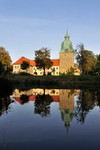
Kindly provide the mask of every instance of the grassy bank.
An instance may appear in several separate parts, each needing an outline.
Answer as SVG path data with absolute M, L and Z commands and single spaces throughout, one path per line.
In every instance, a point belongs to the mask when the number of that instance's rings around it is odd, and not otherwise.
M 71 88 L 76 88 L 74 89 L 81 88 L 79 89 L 86 88 L 100 88 L 100 76 L 39 76 L 23 75 L 9 75 L 11 76 L 0 77 L 0 83 L 3 84 L 9 84 L 15 88 L 21 87 L 28 88 L 26 87 L 33 88 L 31 87 L 40 88 L 68 88 L 68 89 Z

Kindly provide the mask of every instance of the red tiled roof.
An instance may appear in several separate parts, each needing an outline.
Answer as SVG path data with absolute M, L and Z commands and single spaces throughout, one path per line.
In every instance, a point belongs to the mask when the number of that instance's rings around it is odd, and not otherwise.
M 20 64 L 24 61 L 30 62 L 30 60 L 28 58 L 22 57 L 20 59 L 13 63 L 13 65 L 17 64 L 15 65 Z
M 34 60 L 31 60 L 27 58 L 23 57 L 20 58 L 20 59 L 13 63 L 13 65 L 23 64 L 22 63 L 23 61 L 27 61 L 28 62 L 30 66 L 35 66 L 36 65 Z
M 53 102 L 59 102 L 59 96 L 54 96 L 56 95 L 52 96 L 53 100 Z M 36 99 L 35 100 L 36 95 L 32 95 L 30 96 L 29 97 L 29 101 L 35 101 Z M 20 99 L 20 97 L 13 97 L 15 100 L 21 104 L 23 104 L 23 103 Z
M 35 60 L 31 60 L 27 58 L 23 57 L 20 58 L 20 59 L 13 63 L 13 65 L 17 65 L 22 64 L 23 60 L 24 61 L 30 62 L 29 63 L 30 66 L 35 66 L 36 65 Z M 59 66 L 59 59 L 51 59 L 52 63 L 53 61 L 53 66 Z
M 52 63 L 53 61 L 53 66 L 59 66 L 59 59 L 51 59 Z

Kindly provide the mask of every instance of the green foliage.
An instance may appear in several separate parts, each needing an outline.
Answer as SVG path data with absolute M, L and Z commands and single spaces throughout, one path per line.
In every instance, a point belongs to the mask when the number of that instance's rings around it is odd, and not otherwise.
M 59 72 L 59 76 L 65 76 L 65 73 L 63 73 Z
M 98 74 L 99 76 L 100 74 L 100 53 L 98 56 L 97 54 L 97 59 L 95 67 L 96 71 Z
M 95 56 L 92 51 L 89 51 L 84 49 L 84 45 L 83 44 L 79 44 L 77 47 L 77 50 L 75 51 L 76 53 L 76 59 L 80 69 L 83 75 L 84 74 L 88 74 L 91 70 L 93 67 L 94 65 L 95 67 L 95 63 L 96 59 Z
M 47 72 L 49 73 L 46 75 L 51 76 L 51 72 Z
M 4 50 L 6 49 L 2 47 L 0 47 L 0 62 L 2 62 L 2 64 L 8 67 L 11 65 L 11 61 L 12 62 L 10 57 L 8 51 Z
M 34 76 L 26 72 L 21 72 L 15 75 L 20 76 Z
M 44 74 L 45 76 L 45 71 L 46 67 L 48 70 L 53 64 L 53 63 L 50 59 L 50 50 L 46 48 L 42 48 L 39 50 L 35 51 L 35 60 L 37 68 L 40 69 L 42 68 L 44 70 Z
M 34 110 L 36 114 L 40 114 L 41 117 L 45 117 L 49 115 L 50 115 L 50 105 L 53 101 L 53 98 L 49 95 L 45 95 L 45 92 L 44 93 L 43 95 L 39 95 L 39 93 L 36 97 L 35 104 L 35 109 Z M 45 89 L 43 90 L 45 91 Z
M 0 61 L 0 73 L 1 75 L 4 71 L 4 67 L 2 63 Z
M 21 65 L 21 69 L 26 70 L 28 67 L 29 69 L 29 62 L 27 61 L 23 61 Z
M 72 67 L 71 66 L 67 73 L 67 75 L 74 75 L 74 68 Z
M 0 47 L 0 72 L 9 71 L 10 66 L 12 61 L 10 56 L 9 55 L 8 51 L 4 50 L 6 49 L 2 47 Z
M 64 73 L 59 72 L 59 76 L 67 76 L 72 75 L 73 77 L 74 73 L 74 68 L 72 67 L 70 67 L 66 74 Z

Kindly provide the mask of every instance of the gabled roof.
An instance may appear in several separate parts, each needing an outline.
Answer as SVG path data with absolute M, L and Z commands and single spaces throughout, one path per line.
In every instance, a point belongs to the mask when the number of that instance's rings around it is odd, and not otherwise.
M 22 101 L 21 101 L 20 97 L 13 97 L 15 100 L 21 104 L 24 104 L 26 102 Z M 35 101 L 36 99 L 36 95 L 30 95 L 28 99 L 30 101 Z M 59 102 L 59 96 L 57 96 L 53 95 L 52 98 L 53 98 L 53 102 Z
M 20 59 L 13 63 L 13 65 L 17 65 L 22 64 L 23 61 L 27 61 L 28 62 L 30 66 L 35 66 L 36 64 L 34 60 L 31 60 L 27 58 L 23 57 L 20 58 Z
M 13 65 L 21 64 L 23 61 L 31 62 L 30 61 L 28 58 L 22 57 L 20 59 L 13 63 Z
M 27 58 L 23 57 L 20 58 L 20 59 L 13 63 L 13 65 L 18 65 L 22 64 L 23 61 L 27 61 L 28 62 L 30 66 L 36 66 L 35 60 L 31 60 Z M 51 59 L 52 63 L 53 61 L 53 66 L 59 66 L 59 59 Z

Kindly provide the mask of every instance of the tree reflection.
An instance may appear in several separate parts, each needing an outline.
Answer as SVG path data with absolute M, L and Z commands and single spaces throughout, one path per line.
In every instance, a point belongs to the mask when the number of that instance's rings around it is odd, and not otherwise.
M 0 98 L 0 116 L 5 113 L 8 113 L 11 109 L 11 108 L 10 104 L 15 101 L 12 101 L 10 97 L 5 97 L 7 98 Z
M 25 103 L 29 102 L 29 96 L 25 94 L 22 94 L 20 97 L 21 104 L 25 104 Z
M 87 115 L 89 111 L 93 109 L 96 103 L 95 96 L 95 92 L 93 91 L 87 91 L 89 90 L 86 91 L 82 90 L 84 91 L 80 91 L 77 102 L 77 106 L 75 108 L 75 115 L 78 122 L 84 123 L 85 121 L 86 115 Z
M 95 91 L 95 98 L 97 102 L 97 106 L 99 106 L 100 108 L 100 89 L 99 89 Z
M 12 93 L 13 89 L 11 87 L 7 86 L 3 86 L 1 87 L 0 88 L 0 116 L 5 113 L 8 113 L 11 109 L 11 108 L 10 104 L 14 102 L 10 97 L 10 96 Z
M 38 114 L 42 117 L 48 117 L 46 116 L 50 115 L 50 105 L 53 101 L 52 97 L 48 94 L 49 95 L 45 95 L 45 91 L 44 89 L 44 94 L 42 95 L 38 94 L 36 97 L 35 104 L 34 103 L 35 107 L 34 111 L 37 115 Z

